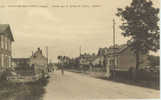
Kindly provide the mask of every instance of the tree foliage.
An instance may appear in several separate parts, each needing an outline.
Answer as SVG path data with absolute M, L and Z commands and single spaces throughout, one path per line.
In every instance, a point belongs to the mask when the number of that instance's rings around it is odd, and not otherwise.
M 140 51 L 144 52 L 148 52 L 149 50 L 156 51 L 159 49 L 159 39 L 160 35 L 158 23 L 159 19 L 158 14 L 160 9 L 152 7 L 153 4 L 152 1 L 140 0 L 133 0 L 131 4 L 131 6 L 128 6 L 124 9 L 119 8 L 118 11 L 117 15 L 122 17 L 123 24 L 119 27 L 123 30 L 122 35 L 126 37 L 131 37 L 133 42 L 132 44 L 135 50 L 137 47 Z
M 158 56 L 149 55 L 148 58 L 150 65 L 151 66 L 153 67 L 161 65 L 160 64 L 160 57 Z
M 154 8 L 151 0 L 132 0 L 132 2 L 130 6 L 125 7 L 125 9 L 119 8 L 118 9 L 117 16 L 121 17 L 122 22 L 123 22 L 121 26 L 120 27 L 123 32 L 122 33 L 123 36 L 126 37 L 131 37 L 129 46 L 130 45 L 132 49 L 136 54 L 137 59 L 135 60 L 139 61 L 139 55 L 141 54 L 145 54 L 149 52 L 149 51 L 153 51 L 155 52 L 159 49 L 160 49 L 159 43 L 160 39 L 160 32 L 158 24 L 159 18 L 158 16 L 159 10 L 158 8 Z M 137 64 L 139 63 L 138 61 Z

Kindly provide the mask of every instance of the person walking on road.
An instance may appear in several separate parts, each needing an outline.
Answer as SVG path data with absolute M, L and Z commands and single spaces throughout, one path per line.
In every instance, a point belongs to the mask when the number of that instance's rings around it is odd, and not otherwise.
M 62 64 L 61 69 L 61 74 L 64 75 L 64 68 Z
M 56 72 L 58 68 L 56 67 L 58 66 L 54 65 L 54 74 Z

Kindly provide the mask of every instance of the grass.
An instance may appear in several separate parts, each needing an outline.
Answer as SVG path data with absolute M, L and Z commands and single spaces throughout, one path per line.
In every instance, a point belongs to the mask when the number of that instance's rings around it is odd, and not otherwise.
M 2 80 L 4 81 L 0 81 L 0 100 L 40 100 L 43 95 L 45 92 L 44 86 L 45 88 L 46 84 L 47 86 L 48 80 L 44 78 L 39 80 L 38 81 L 26 83 L 16 83 L 8 81 Z

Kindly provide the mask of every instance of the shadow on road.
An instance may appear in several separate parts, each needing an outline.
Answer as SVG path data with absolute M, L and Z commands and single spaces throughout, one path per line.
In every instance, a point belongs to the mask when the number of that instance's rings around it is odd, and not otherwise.
M 95 78 L 105 80 L 114 82 L 123 83 L 129 85 L 137 86 L 142 87 L 149 88 L 153 89 L 160 90 L 160 84 L 158 80 L 157 82 L 151 81 L 139 81 L 141 80 L 137 81 L 130 80 L 124 77 L 121 77 L 121 75 L 114 79 L 110 78 L 111 79 L 107 79 L 105 76 L 105 74 L 101 73 L 100 75 L 100 72 L 93 72 L 95 73 L 94 76 L 92 71 L 92 75 L 90 72 L 86 73 L 82 73 L 81 71 L 71 70 L 65 70 L 67 71 L 76 73 L 81 74 L 88 75 Z
M 101 79 L 114 82 L 123 83 L 129 85 L 137 86 L 142 87 L 149 88 L 153 89 L 160 90 L 160 86 L 159 85 L 161 84 L 153 82 L 142 81 L 138 81 L 128 80 L 123 78 L 109 79 L 105 78 L 107 77 L 96 77 L 94 78 Z

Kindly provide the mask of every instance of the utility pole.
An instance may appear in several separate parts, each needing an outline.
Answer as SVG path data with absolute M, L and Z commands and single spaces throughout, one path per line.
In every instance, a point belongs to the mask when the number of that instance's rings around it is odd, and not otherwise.
M 33 52 L 32 50 L 32 57 L 34 53 Z
M 114 61 L 113 65 L 114 63 L 113 67 L 114 65 L 113 70 L 113 74 L 115 78 L 115 48 L 116 50 L 115 45 L 115 19 L 113 19 L 113 53 Z
M 80 45 L 80 57 L 81 55 L 81 51 L 82 47 Z
M 113 18 L 113 45 L 115 49 L 115 20 Z
M 47 60 L 47 65 L 48 63 L 48 45 L 46 48 L 46 52 Z

